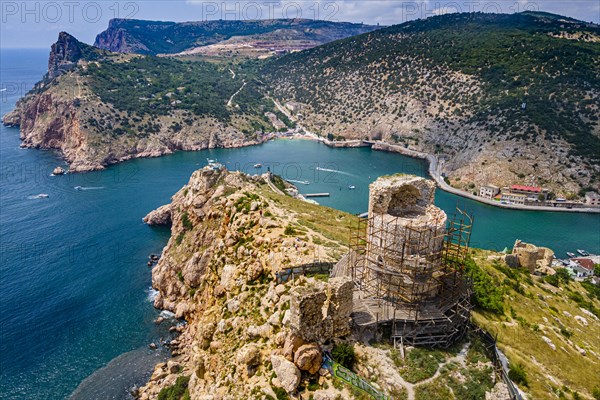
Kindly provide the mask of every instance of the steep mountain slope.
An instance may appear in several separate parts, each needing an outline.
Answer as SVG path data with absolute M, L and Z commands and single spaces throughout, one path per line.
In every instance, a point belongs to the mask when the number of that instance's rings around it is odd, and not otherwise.
M 202 46 L 213 45 L 237 37 L 251 36 L 254 40 L 267 42 L 270 47 L 278 48 L 287 46 L 289 50 L 306 48 L 374 30 L 379 27 L 369 25 L 300 19 L 232 21 L 222 20 L 178 23 L 172 22 L 133 20 L 123 19 L 114 19 L 110 21 L 108 29 L 97 36 L 94 46 L 115 52 L 149 54 L 174 54 Z M 295 40 L 289 43 L 290 35 Z
M 267 132 L 275 130 L 266 114 L 275 110 L 272 102 L 259 93 L 252 77 L 252 64 L 233 76 L 225 67 L 203 62 L 183 62 L 168 58 L 112 53 L 82 43 L 63 31 L 52 48 L 49 60 L 49 72 L 27 95 L 18 102 L 15 109 L 3 117 L 4 125 L 19 126 L 24 146 L 59 150 L 70 165 L 71 171 L 86 171 L 103 168 L 107 165 L 134 157 L 157 156 L 179 150 L 195 150 L 218 147 L 235 147 L 259 143 L 268 138 Z
M 281 100 L 300 102 L 304 126 L 320 134 L 356 138 L 382 139 L 428 152 L 439 152 L 446 160 L 446 169 L 455 185 L 494 183 L 502 185 L 519 182 L 553 186 L 557 191 L 577 193 L 581 187 L 597 186 L 600 182 L 600 27 L 544 13 L 527 13 L 503 15 L 473 13 L 447 15 L 409 22 L 286 56 L 274 61 L 264 69 L 265 80 Z

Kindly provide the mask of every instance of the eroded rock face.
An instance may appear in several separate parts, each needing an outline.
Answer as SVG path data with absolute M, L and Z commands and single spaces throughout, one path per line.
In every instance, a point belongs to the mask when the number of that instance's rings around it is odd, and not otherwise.
M 143 219 L 144 222 L 149 225 L 160 225 L 167 226 L 171 224 L 171 205 L 167 204 L 160 207 L 152 211 L 146 215 Z
M 297 390 L 302 370 L 314 374 L 322 362 L 321 349 L 316 341 L 308 342 L 292 333 L 289 324 L 293 282 L 280 283 L 275 280 L 276 272 L 291 259 L 300 264 L 308 263 L 314 255 L 301 246 L 295 247 L 283 234 L 290 218 L 296 218 L 296 212 L 283 207 L 264 193 L 266 187 L 260 177 L 250 177 L 240 173 L 205 168 L 194 173 L 187 184 L 173 196 L 171 204 L 171 237 L 152 272 L 153 287 L 159 291 L 154 306 L 168 310 L 187 321 L 176 328 L 181 334 L 172 343 L 175 360 L 182 367 L 173 375 L 166 366 L 159 371 L 152 382 L 140 389 L 140 398 L 154 399 L 161 389 L 174 383 L 178 375 L 190 376 L 189 389 L 191 398 L 237 399 L 256 398 L 256 389 L 273 396 L 271 386 L 280 386 L 291 393 Z M 327 305 L 349 299 L 343 293 L 347 285 L 334 279 L 320 289 Z M 334 317 L 321 314 L 317 319 L 331 336 Z M 349 306 L 340 304 L 330 308 L 343 313 Z M 307 235 L 317 234 L 308 227 Z M 268 218 L 269 224 L 260 223 Z M 276 378 L 270 378 L 274 371 Z
M 275 383 L 277 384 L 289 393 L 294 392 L 300 383 L 301 373 L 294 363 L 291 362 L 282 356 L 278 355 L 271 355 L 271 362 L 277 379 Z
M 83 56 L 82 46 L 90 46 L 83 44 L 66 32 L 60 32 L 57 42 L 52 45 L 48 63 L 48 77 L 52 79 L 76 67 L 77 63 Z

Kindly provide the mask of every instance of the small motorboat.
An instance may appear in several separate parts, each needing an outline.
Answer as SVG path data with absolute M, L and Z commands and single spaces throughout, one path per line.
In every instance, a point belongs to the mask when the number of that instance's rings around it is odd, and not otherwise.
M 37 198 L 48 198 L 49 196 L 48 194 L 42 193 L 40 194 L 39 195 L 38 193 Z
M 357 188 L 353 185 L 349 185 L 348 188 L 349 190 L 353 190 Z
M 258 163 L 254 165 L 254 168 L 259 169 L 257 168 L 262 168 L 262 164 Z
M 589 253 L 587 251 L 579 249 L 577 249 L 577 253 L 578 253 L 583 256 L 589 256 Z
M 574 253 L 570 252 L 566 252 L 566 253 L 570 258 L 574 258 L 576 255 Z

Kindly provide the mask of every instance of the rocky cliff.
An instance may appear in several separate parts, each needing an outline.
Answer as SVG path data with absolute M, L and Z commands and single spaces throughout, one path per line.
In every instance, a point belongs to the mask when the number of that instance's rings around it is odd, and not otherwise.
M 171 204 L 145 218 L 150 223 L 166 223 L 166 219 L 155 216 L 170 214 L 172 220 L 171 237 L 152 273 L 153 287 L 159 291 L 154 306 L 171 311 L 187 322 L 173 345 L 175 358 L 168 363 L 157 365 L 149 384 L 139 392 L 142 399 L 155 398 L 160 391 L 175 384 L 178 376 L 188 377 L 187 389 L 191 398 L 231 399 L 277 397 L 280 390 L 295 392 L 301 382 L 311 376 L 319 378 L 324 339 L 348 334 L 349 315 L 336 326 L 343 326 L 334 334 L 330 328 L 328 336 L 314 337 L 315 331 L 302 333 L 309 327 L 292 330 L 293 311 L 291 283 L 277 282 L 277 274 L 289 267 L 311 264 L 317 256 L 321 262 L 334 261 L 344 248 L 332 227 L 318 228 L 321 213 L 326 212 L 341 223 L 349 224 L 355 217 L 331 210 L 327 210 L 270 191 L 262 177 L 249 177 L 242 174 L 207 168 L 194 172 L 187 185 L 174 195 Z M 327 298 L 327 284 L 311 278 L 302 278 L 302 287 L 313 287 Z

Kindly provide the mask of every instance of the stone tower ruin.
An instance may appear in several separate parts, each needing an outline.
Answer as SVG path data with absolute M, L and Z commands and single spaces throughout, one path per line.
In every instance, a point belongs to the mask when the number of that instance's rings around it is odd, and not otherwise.
M 355 233 L 350 253 L 334 268 L 334 274 L 351 275 L 355 288 L 352 318 L 357 328 L 373 326 L 389 334 L 391 338 L 409 345 L 448 346 L 464 334 L 470 315 L 470 289 L 464 274 L 464 264 L 467 254 L 472 219 L 464 213 L 458 212 L 456 217 L 449 219 L 444 211 L 434 205 L 435 183 L 424 178 L 408 175 L 397 175 L 389 177 L 382 177 L 370 185 L 368 218 L 360 223 Z

